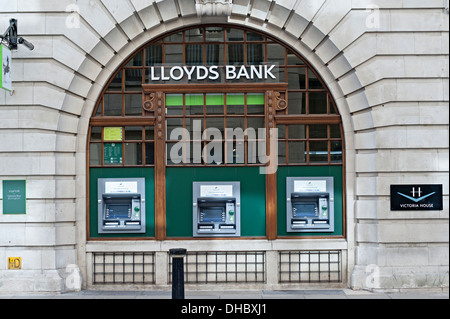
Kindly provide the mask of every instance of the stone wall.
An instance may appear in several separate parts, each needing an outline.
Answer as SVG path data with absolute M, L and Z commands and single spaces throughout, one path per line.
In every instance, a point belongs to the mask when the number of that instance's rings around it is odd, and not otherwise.
M 448 126 L 449 118 L 448 1 L 382 0 L 234 0 L 230 15 L 213 16 L 197 14 L 195 0 L 1 0 L 0 30 L 6 30 L 10 18 L 18 19 L 20 34 L 36 46 L 33 52 L 22 46 L 13 55 L 14 94 L 0 90 L 0 179 L 27 179 L 27 215 L 3 215 L 0 208 L 0 292 L 21 291 L 61 291 L 66 289 L 67 265 L 78 264 L 86 278 L 86 144 L 89 119 L 101 90 L 116 68 L 138 47 L 158 36 L 181 27 L 203 23 L 232 23 L 262 30 L 281 39 L 307 58 L 327 83 L 337 103 L 344 122 L 346 150 L 348 273 L 350 287 L 392 289 L 424 287 L 448 287 L 449 143 Z M 402 183 L 444 184 L 444 210 L 431 212 L 391 212 L 389 206 L 389 185 Z M 6 257 L 22 256 L 23 270 L 7 271 Z M 369 281 L 374 272 L 370 269 L 376 269 L 377 280 Z

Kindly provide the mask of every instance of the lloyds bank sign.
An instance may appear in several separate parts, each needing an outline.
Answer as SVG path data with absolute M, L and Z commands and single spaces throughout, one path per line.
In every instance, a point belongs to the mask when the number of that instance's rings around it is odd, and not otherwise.
M 169 81 L 191 81 L 208 80 L 215 81 L 219 80 L 232 81 L 243 80 L 254 81 L 271 80 L 273 81 L 278 79 L 278 65 L 260 65 L 244 66 L 227 65 L 225 66 L 167 66 L 151 67 L 150 72 L 150 82 Z

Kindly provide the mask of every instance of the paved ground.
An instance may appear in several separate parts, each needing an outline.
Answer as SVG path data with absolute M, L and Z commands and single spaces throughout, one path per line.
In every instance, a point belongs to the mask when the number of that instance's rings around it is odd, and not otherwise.
M 367 299 L 449 299 L 449 293 L 447 288 L 445 291 L 422 291 L 424 290 L 391 293 L 393 292 L 387 292 L 383 293 L 363 291 L 355 291 L 348 289 L 337 289 L 329 290 L 250 290 L 228 291 L 185 291 L 185 300 L 201 300 L 216 299 L 233 300 L 246 299 L 250 300 L 267 299 Z M 172 299 L 172 295 L 171 291 L 113 291 L 85 290 L 80 292 L 69 293 L 53 295 L 51 294 L 25 295 L 0 295 L 0 299 Z

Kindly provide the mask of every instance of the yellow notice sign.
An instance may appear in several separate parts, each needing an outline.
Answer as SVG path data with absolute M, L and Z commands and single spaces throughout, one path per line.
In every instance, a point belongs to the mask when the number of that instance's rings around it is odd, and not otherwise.
M 115 142 L 119 141 L 123 141 L 123 132 L 122 127 L 105 127 L 104 130 L 104 140 L 107 141 L 115 141 Z
M 8 269 L 13 270 L 17 270 L 22 269 L 22 262 L 21 257 L 8 257 Z

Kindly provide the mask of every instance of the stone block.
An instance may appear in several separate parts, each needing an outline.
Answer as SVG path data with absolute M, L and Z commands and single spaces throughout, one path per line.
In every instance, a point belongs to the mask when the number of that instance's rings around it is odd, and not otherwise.
M 285 27 L 286 29 L 285 30 L 293 36 L 297 38 L 299 38 L 307 27 L 309 22 L 303 17 L 297 13 L 296 13 L 291 16 L 291 17 L 287 22 Z
M 295 9 L 296 13 L 297 13 L 301 16 L 308 21 L 311 21 L 326 1 L 327 0 L 305 0 L 298 2 L 298 3 Z
M 116 0 L 101 0 L 106 8 L 118 23 L 122 22 L 128 18 L 133 14 L 133 8 L 130 6 L 128 1 Z
M 115 21 L 111 16 L 109 12 L 105 11 L 104 6 L 98 1 L 85 1 L 77 4 L 80 10 L 79 13 L 84 20 L 86 20 L 90 27 L 102 37 L 106 36 L 109 32 L 115 28 Z
M 123 30 L 129 39 L 133 39 L 138 36 L 143 32 L 145 28 L 137 18 L 133 15 L 128 18 L 122 22 L 121 21 L 120 26 Z
M 390 14 L 391 14 L 391 31 L 409 32 L 413 32 L 417 30 L 426 31 L 448 31 L 448 23 L 445 27 L 445 15 L 442 9 L 430 9 L 426 10 L 414 9 L 409 10 L 392 10 Z
M 176 6 L 174 0 L 157 0 L 156 3 L 162 18 L 164 22 L 165 22 L 169 21 L 178 17 L 178 11 Z

